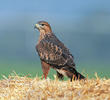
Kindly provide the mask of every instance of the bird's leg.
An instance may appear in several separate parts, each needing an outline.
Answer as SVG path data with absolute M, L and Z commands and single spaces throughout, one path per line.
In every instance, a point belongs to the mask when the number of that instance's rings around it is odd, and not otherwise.
M 44 77 L 44 76 L 43 74 L 42 77 L 42 81 Z
M 42 69 L 43 73 L 42 80 L 43 78 L 44 76 L 46 80 L 48 73 L 50 69 L 50 66 L 46 63 L 42 61 L 41 65 L 42 63 Z
M 45 79 L 46 79 L 48 74 L 49 68 L 48 70 L 44 75 Z
M 64 78 L 64 76 L 57 71 L 56 70 L 57 74 L 58 79 L 59 79 L 63 80 Z
M 49 67 L 44 69 L 43 67 L 43 72 L 42 79 L 45 77 L 46 80 L 48 73 L 50 69 Z
M 42 79 L 45 77 L 46 80 L 48 73 L 47 71 L 47 73 L 43 72 Z

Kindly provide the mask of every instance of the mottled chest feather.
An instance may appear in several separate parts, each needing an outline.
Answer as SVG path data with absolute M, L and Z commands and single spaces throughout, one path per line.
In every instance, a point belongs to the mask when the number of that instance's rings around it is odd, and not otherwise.
M 39 44 L 40 42 L 40 41 L 47 38 L 48 37 L 49 37 L 54 33 L 49 32 L 51 33 L 46 33 L 45 31 L 41 31 L 40 34 L 38 41 Z M 50 38 L 48 38 L 48 39 L 49 39 Z

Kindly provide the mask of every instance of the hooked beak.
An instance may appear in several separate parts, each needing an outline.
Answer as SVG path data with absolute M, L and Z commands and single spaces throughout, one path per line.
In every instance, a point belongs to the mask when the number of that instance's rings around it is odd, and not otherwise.
M 37 29 L 35 28 L 39 29 L 40 27 L 40 25 L 39 24 L 35 24 L 34 29 Z

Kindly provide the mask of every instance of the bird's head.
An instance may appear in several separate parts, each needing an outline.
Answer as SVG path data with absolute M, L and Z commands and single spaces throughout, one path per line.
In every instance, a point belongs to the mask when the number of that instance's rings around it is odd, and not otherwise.
M 36 28 L 42 33 L 51 33 L 52 31 L 50 25 L 49 26 L 48 22 L 44 21 L 39 21 L 37 24 L 36 23 L 34 28 Z

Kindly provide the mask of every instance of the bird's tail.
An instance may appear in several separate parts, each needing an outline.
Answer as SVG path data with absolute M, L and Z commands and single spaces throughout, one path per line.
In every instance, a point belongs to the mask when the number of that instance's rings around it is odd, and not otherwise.
M 79 79 L 82 80 L 80 79 L 85 79 L 85 78 L 82 74 L 81 75 L 78 71 L 76 76 L 78 80 Z
M 79 80 L 84 79 L 86 79 L 83 75 L 78 72 L 77 71 L 75 68 L 71 68 L 67 74 L 67 75 L 71 80 L 71 82 L 74 78 L 74 80 L 78 80 L 79 78 Z

